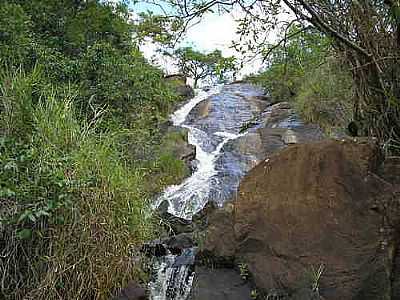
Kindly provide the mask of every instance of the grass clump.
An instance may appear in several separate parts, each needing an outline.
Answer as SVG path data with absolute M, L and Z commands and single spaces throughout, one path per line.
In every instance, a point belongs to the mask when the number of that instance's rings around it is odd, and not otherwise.
M 46 89 L 38 91 L 37 100 L 32 95 L 32 88 L 40 85 L 40 74 L 36 71 L 30 75 L 19 72 L 1 78 L 2 92 L 0 96 L 2 107 L 9 105 L 8 110 L 2 110 L 1 126 L 4 130 L 0 143 L 1 151 L 0 197 L 2 202 L 1 211 L 1 254 L 5 259 L 1 261 L 0 270 L 3 280 L 1 292 L 5 299 L 107 299 L 113 289 L 135 277 L 139 266 L 134 263 L 131 256 L 135 246 L 152 237 L 154 230 L 148 206 L 151 194 L 146 189 L 146 178 L 148 170 L 134 165 L 128 165 L 120 150 L 119 137 L 125 132 L 110 132 L 98 131 L 98 121 L 80 123 L 74 110 L 74 92 L 62 92 Z
M 178 162 L 167 149 L 159 148 L 164 136 L 160 128 L 173 107 L 179 99 L 165 80 L 162 71 L 147 62 L 132 37 L 134 33 L 127 4 L 118 4 L 105 1 L 49 1 L 37 0 L 27 1 L 12 0 L 0 2 L 0 258 L 0 299 L 108 299 L 130 280 L 140 281 L 143 275 L 139 264 L 132 259 L 138 247 L 145 241 L 154 237 L 157 229 L 151 215 L 149 201 L 169 182 L 182 176 L 182 163 Z

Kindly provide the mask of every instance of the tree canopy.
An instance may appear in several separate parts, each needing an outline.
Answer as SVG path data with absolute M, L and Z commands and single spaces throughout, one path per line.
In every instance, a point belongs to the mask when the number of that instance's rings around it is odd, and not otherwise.
M 235 57 L 223 57 L 223 56 L 220 50 L 216 50 L 207 54 L 197 51 L 190 47 L 185 47 L 183 48 L 179 48 L 174 51 L 173 56 L 177 61 L 177 65 L 182 73 L 194 79 L 194 87 L 197 87 L 199 80 L 204 79 L 208 77 L 213 78 L 218 78 L 219 80 L 223 80 L 225 75 L 230 71 L 235 71 Z

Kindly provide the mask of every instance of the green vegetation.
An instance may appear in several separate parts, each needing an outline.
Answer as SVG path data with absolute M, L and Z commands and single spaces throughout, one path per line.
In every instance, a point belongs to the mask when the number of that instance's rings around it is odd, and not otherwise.
M 341 61 L 333 55 L 330 39 L 313 30 L 303 31 L 296 26 L 292 26 L 288 34 L 293 36 L 286 41 L 286 45 L 275 47 L 270 57 L 269 64 L 266 70 L 260 74 L 249 77 L 249 81 L 263 86 L 274 102 L 290 101 L 305 121 L 319 124 L 328 134 L 339 131 L 343 132 L 352 119 L 352 103 L 354 96 L 352 76 L 342 65 Z
M 109 299 L 114 292 L 132 279 L 140 280 L 140 266 L 132 258 L 138 246 L 144 241 L 153 237 L 157 229 L 149 209 L 149 200 L 167 184 L 179 181 L 187 172 L 183 163 L 175 159 L 168 149 L 157 146 L 167 142 L 159 128 L 178 99 L 171 87 L 164 81 L 162 72 L 146 62 L 131 37 L 133 28 L 128 21 L 128 11 L 125 5 L 113 5 L 97 1 L 48 0 L 20 1 L 0 1 L 0 238 L 0 270 L 1 282 L 0 299 Z
M 177 60 L 180 71 L 185 75 L 194 79 L 194 87 L 196 88 L 199 80 L 207 78 L 218 78 L 219 80 L 223 80 L 225 75 L 229 72 L 235 70 L 235 57 L 223 57 L 220 50 L 216 50 L 210 53 L 206 54 L 195 50 L 190 47 L 186 47 L 175 50 L 173 55 Z

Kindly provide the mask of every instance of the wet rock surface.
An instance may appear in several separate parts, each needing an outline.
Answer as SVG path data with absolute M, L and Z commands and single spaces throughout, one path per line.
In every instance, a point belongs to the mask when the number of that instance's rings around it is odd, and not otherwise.
M 236 271 L 228 268 L 212 269 L 201 267 L 195 267 L 196 278 L 193 284 L 191 299 L 194 300 L 243 300 L 251 299 L 251 294 L 252 290 L 250 285 L 244 281 Z
M 253 121 L 253 125 L 245 135 L 229 143 L 230 153 L 249 158 L 240 161 L 248 161 L 249 165 L 246 169 L 246 172 L 256 165 L 259 162 L 277 151 L 286 147 L 291 144 L 304 143 L 321 140 L 325 137 L 320 129 L 317 125 L 303 123 L 295 112 L 287 102 L 282 102 L 266 107 L 264 111 Z
M 323 299 L 399 299 L 398 271 L 397 264 L 399 204 L 396 198 L 398 187 L 376 175 L 380 156 L 376 145 L 367 141 L 329 141 L 292 145 L 265 160 L 249 172 L 241 183 L 237 197 L 232 208 L 214 212 L 214 217 L 210 216 L 210 222 L 203 251 L 215 257 L 227 258 L 245 262 L 257 287 L 267 295 L 275 295 L 293 299 L 308 299 L 319 296 Z
M 231 216 L 233 212 L 234 206 L 229 204 L 220 209 L 216 208 L 234 196 L 239 182 L 248 171 L 254 167 L 268 155 L 293 143 L 322 139 L 322 135 L 318 129 L 300 122 L 287 102 L 269 106 L 268 99 L 264 97 L 260 91 L 248 85 L 239 84 L 224 87 L 221 93 L 204 99 L 196 104 L 187 115 L 184 127 L 190 129 L 202 151 L 213 153 L 218 147 L 223 146 L 219 154 L 215 155 L 214 174 L 210 181 L 202 184 L 201 190 L 205 184 L 209 185 L 209 194 L 203 193 L 207 198 L 201 200 L 207 203 L 207 199 L 211 201 L 190 220 L 178 217 L 170 212 L 170 201 L 163 201 L 160 205 L 158 211 L 171 236 L 154 243 L 158 246 L 149 248 L 177 256 L 175 260 L 182 266 L 186 263 L 193 264 L 193 259 L 184 255 L 186 249 L 193 249 L 199 246 L 202 250 L 196 257 L 196 264 L 207 270 L 207 266 L 211 262 L 213 268 L 218 268 L 223 274 L 226 269 L 240 277 L 234 269 L 235 265 L 236 244 L 231 241 L 235 239 L 233 228 L 234 224 Z M 201 298 L 207 293 L 207 286 L 214 281 L 205 273 L 198 278 L 198 282 L 202 287 Z M 183 185 L 184 189 L 175 191 L 175 195 L 187 196 L 187 190 L 196 187 Z M 212 295 L 218 299 L 224 299 L 225 292 L 221 289 Z M 226 138 L 225 133 L 236 137 L 221 144 Z M 250 295 L 247 289 L 246 295 L 239 293 L 243 299 L 249 299 Z M 206 228 L 209 233 L 208 238 L 203 241 Z M 198 190 L 194 190 L 196 198 L 200 195 Z M 208 290 L 212 291 L 214 286 L 209 286 Z M 225 286 L 229 286 L 230 282 L 225 282 Z

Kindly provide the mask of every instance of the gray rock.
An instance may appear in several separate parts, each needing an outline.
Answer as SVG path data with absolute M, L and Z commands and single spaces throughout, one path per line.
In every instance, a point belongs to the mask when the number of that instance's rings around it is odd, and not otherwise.
M 147 291 L 135 282 L 132 281 L 128 283 L 127 287 L 123 288 L 119 294 L 114 300 L 143 300 L 147 299 L 146 292 Z
M 235 270 L 223 268 L 221 269 L 210 269 L 203 267 L 196 267 L 195 271 L 196 275 L 192 291 L 192 300 L 247 300 L 251 299 L 251 292 L 252 290 L 249 284 L 243 281 L 239 274 Z

